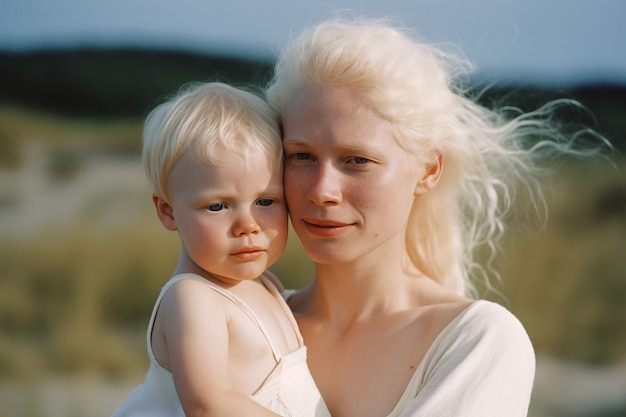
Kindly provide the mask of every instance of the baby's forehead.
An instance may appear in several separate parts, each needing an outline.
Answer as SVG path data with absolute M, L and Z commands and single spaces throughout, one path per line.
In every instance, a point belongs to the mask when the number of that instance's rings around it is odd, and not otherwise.
M 235 156 L 241 159 L 242 163 L 252 159 L 264 158 L 271 161 L 282 159 L 282 146 L 271 147 L 265 146 L 259 143 L 235 144 L 226 145 L 222 143 L 212 147 L 200 147 L 194 150 L 188 150 L 187 154 L 195 161 L 205 163 L 219 164 L 223 159 Z
M 184 176 L 193 170 L 210 170 L 214 168 L 218 169 L 234 167 L 242 172 L 246 171 L 252 167 L 257 170 L 261 169 L 269 171 L 273 171 L 282 169 L 282 152 L 277 155 L 276 153 L 263 148 L 240 149 L 229 149 L 223 148 L 209 152 L 205 150 L 189 149 L 180 155 L 178 159 L 172 166 L 168 176 L 169 177 L 176 173 Z

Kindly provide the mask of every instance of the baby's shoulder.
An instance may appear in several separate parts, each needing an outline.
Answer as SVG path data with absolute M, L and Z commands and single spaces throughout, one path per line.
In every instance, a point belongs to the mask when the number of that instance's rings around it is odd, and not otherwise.
M 221 310 L 228 306 L 234 297 L 228 290 L 224 289 L 202 277 L 194 274 L 186 274 L 181 276 L 177 276 L 171 279 L 162 289 L 160 309 L 167 310 L 172 309 L 179 312 L 192 311 L 197 309 L 204 310 Z

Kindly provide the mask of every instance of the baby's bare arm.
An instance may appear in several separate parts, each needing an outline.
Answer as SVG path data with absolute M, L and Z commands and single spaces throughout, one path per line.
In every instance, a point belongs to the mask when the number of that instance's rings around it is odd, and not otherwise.
M 166 359 L 161 364 L 171 370 L 178 395 L 186 416 L 225 416 L 248 415 L 274 417 L 278 415 L 263 407 L 244 394 L 235 390 L 231 384 L 228 366 L 229 356 L 228 317 L 224 308 L 224 300 L 222 296 L 201 283 L 190 280 L 183 280 L 174 285 L 164 297 L 159 312 L 165 343 Z

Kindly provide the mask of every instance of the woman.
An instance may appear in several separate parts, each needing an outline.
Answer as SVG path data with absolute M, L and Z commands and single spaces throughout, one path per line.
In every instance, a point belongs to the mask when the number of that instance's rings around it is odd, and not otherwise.
M 285 191 L 293 226 L 306 252 L 316 265 L 313 283 L 288 298 L 309 350 L 309 366 L 333 417 L 432 416 L 516 417 L 527 414 L 535 367 L 533 348 L 523 327 L 513 315 L 495 303 L 473 300 L 471 278 L 485 276 L 487 271 L 477 267 L 472 254 L 480 244 L 492 249 L 502 231 L 502 220 L 512 195 L 511 180 L 522 180 L 526 188 L 534 189 L 540 168 L 534 161 L 547 153 L 568 152 L 568 146 L 546 121 L 549 109 L 509 120 L 466 99 L 455 75 L 464 63 L 434 47 L 417 42 L 385 21 L 327 21 L 302 34 L 283 50 L 266 96 L 282 117 L 285 160 Z M 523 143 L 534 134 L 554 136 L 526 150 Z

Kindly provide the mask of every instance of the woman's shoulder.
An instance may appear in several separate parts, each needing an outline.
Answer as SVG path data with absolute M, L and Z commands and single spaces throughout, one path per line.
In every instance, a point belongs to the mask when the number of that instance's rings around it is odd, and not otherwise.
M 483 344 L 489 346 L 496 350 L 503 346 L 515 347 L 515 350 L 532 352 L 532 346 L 526 330 L 521 322 L 513 313 L 503 306 L 495 302 L 484 300 L 476 300 L 471 303 L 452 320 L 439 336 L 437 343 L 441 345 L 447 345 L 451 342 L 473 345 Z
M 407 390 L 411 402 L 405 405 L 405 409 L 419 410 L 427 415 L 513 415 L 517 416 L 526 415 L 535 369 L 534 352 L 529 338 L 521 322 L 505 307 L 497 303 L 484 300 L 478 300 L 472 302 L 456 316 L 440 334 L 431 347 L 414 376 Z M 491 398 L 486 402 L 480 399 Z
M 466 371 L 477 375 L 481 373 L 491 374 L 512 373 L 530 378 L 534 375 L 535 358 L 532 344 L 524 327 L 517 317 L 503 306 L 494 302 L 483 300 L 477 300 L 470 304 L 447 325 L 434 341 L 427 353 L 422 364 L 422 372 L 429 378 L 446 373 L 451 370 L 461 367 Z
M 484 300 L 476 300 L 471 303 L 459 314 L 458 319 L 464 322 L 464 325 L 470 325 L 474 327 L 482 328 L 486 331 L 492 331 L 500 329 L 504 327 L 509 327 L 518 328 L 523 326 L 518 318 L 509 310 L 501 304 L 492 301 Z

